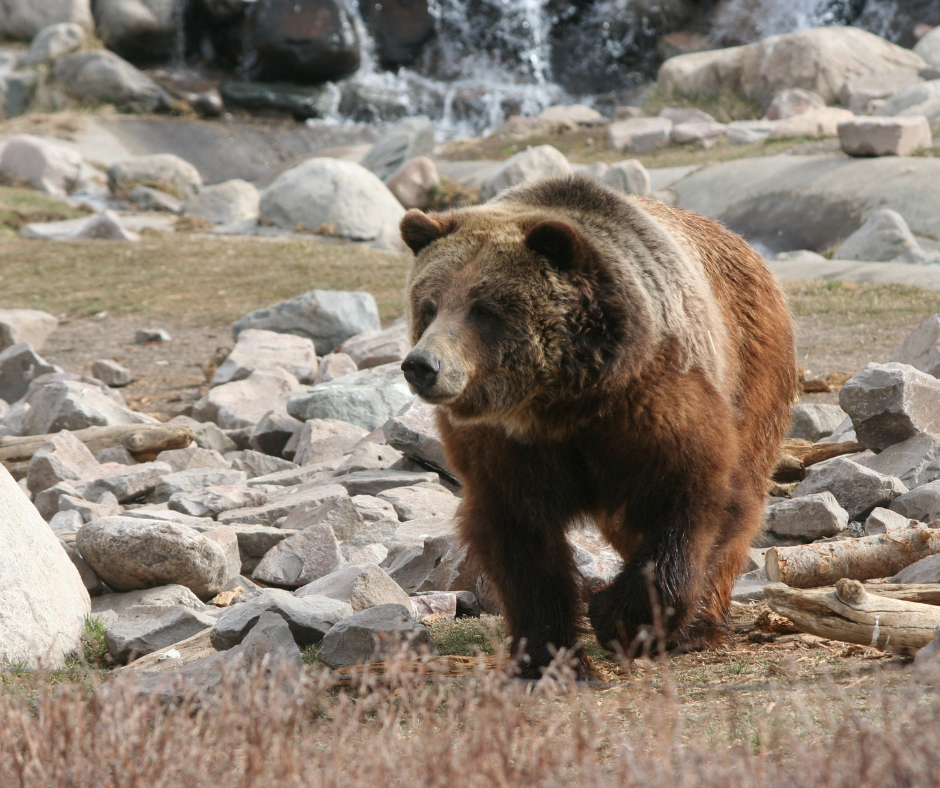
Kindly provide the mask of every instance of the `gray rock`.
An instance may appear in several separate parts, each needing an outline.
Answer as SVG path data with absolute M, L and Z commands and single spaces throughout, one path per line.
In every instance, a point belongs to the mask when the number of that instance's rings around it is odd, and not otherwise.
M 58 511 L 49 521 L 49 527 L 55 531 L 63 531 L 74 532 L 81 528 L 84 522 L 80 513 L 74 510 Z
M 730 144 L 737 145 L 753 144 L 767 140 L 774 129 L 774 121 L 756 120 L 754 121 L 733 121 L 726 126 L 726 136 Z
M 260 196 L 254 185 L 243 180 L 236 179 L 203 188 L 198 195 L 188 200 L 184 207 L 185 213 L 203 218 L 220 225 L 228 225 L 257 219 L 260 211 Z
M 26 114 L 34 100 L 39 81 L 37 74 L 32 71 L 24 70 L 17 72 L 0 75 L 0 108 L 6 118 L 11 118 Z
M 340 621 L 325 635 L 317 658 L 334 669 L 351 665 L 383 660 L 387 658 L 405 654 L 438 653 L 426 628 L 414 620 L 408 608 L 397 604 L 384 604 Z
M 779 536 L 799 538 L 805 542 L 834 536 L 848 528 L 848 515 L 830 492 L 823 492 L 781 501 L 770 505 L 766 509 L 765 519 L 766 527 Z
M 157 455 L 157 461 L 164 462 L 171 466 L 173 473 L 189 470 L 202 469 L 228 469 L 233 467 L 232 463 L 216 450 L 201 448 L 195 444 L 183 449 L 169 450 L 161 452 Z
M 911 232 L 903 217 L 895 211 L 888 209 L 881 209 L 873 212 L 859 229 L 845 240 L 833 254 L 833 259 L 858 260 L 881 262 L 893 262 L 923 264 L 932 261 L 932 256 L 925 252 Z
M 154 328 L 143 328 L 135 330 L 135 344 L 170 343 L 172 339 L 168 332 L 161 328 L 152 327 Z
M 54 71 L 56 78 L 73 98 L 108 103 L 133 111 L 142 112 L 156 112 L 171 109 L 174 103 L 168 93 L 142 72 L 115 54 L 104 49 L 62 56 L 56 63 Z
M 385 470 L 390 468 L 403 458 L 402 453 L 390 446 L 373 443 L 367 441 L 346 456 L 335 472 L 337 476 L 341 476 L 360 471 L 369 470 Z
M 631 159 L 613 164 L 608 168 L 602 177 L 602 181 L 613 188 L 628 194 L 643 196 L 649 196 L 651 192 L 651 186 L 650 175 L 644 166 L 636 159 Z
M 864 74 L 847 79 L 839 92 L 839 103 L 858 115 L 869 115 L 876 101 L 888 99 L 908 88 L 922 81 L 917 69 L 908 69 L 897 69 L 887 72 Z
M 108 169 L 108 180 L 111 191 L 117 195 L 128 192 L 135 186 L 140 185 L 148 186 L 168 193 L 180 199 L 186 199 L 195 196 L 202 187 L 202 179 L 198 171 L 192 164 L 173 154 L 154 154 L 115 162 Z
M 155 606 L 159 607 L 176 606 L 181 606 L 198 611 L 205 610 L 206 606 L 186 586 L 176 585 L 167 585 L 158 587 L 122 593 L 114 593 L 94 598 L 91 603 L 91 612 L 96 615 L 110 612 L 117 618 L 130 608 L 142 606 Z
M 329 525 L 338 539 L 343 540 L 349 539 L 361 531 L 364 527 L 364 520 L 350 498 L 346 497 L 341 497 L 322 502 L 313 502 L 299 505 L 292 510 L 280 524 L 281 528 L 302 530 L 317 525 Z
M 391 503 L 395 510 L 400 521 L 407 521 L 430 517 L 454 517 L 461 500 L 440 484 L 424 482 L 409 486 L 392 488 L 376 493 L 376 497 Z
M 159 480 L 170 472 L 170 466 L 159 461 L 128 466 L 117 464 L 109 466 L 103 465 L 98 467 L 73 484 L 79 495 L 87 500 L 96 501 L 105 493 L 112 493 L 117 501 L 122 503 L 136 499 L 153 491 Z
M 914 521 L 896 512 L 884 508 L 876 507 L 864 522 L 864 528 L 866 535 L 871 536 L 909 528 Z
M 24 58 L 24 65 L 30 67 L 56 59 L 61 56 L 81 48 L 85 44 L 86 33 L 81 25 L 70 22 L 62 22 L 44 27 L 32 40 Z
M 108 623 L 105 630 L 105 642 L 112 657 L 119 662 L 129 662 L 159 649 L 165 648 L 195 635 L 213 626 L 216 620 L 202 612 L 180 605 L 160 606 L 148 605 L 128 608 L 115 620 Z
M 293 488 L 286 488 L 283 494 L 270 494 L 267 504 L 224 512 L 218 516 L 218 522 L 225 524 L 250 524 L 273 525 L 282 517 L 286 516 L 298 506 L 320 503 L 339 497 L 346 497 L 348 494 L 344 488 L 338 485 L 333 484 L 304 490 Z
M 167 502 L 169 509 L 197 517 L 208 517 L 213 518 L 223 512 L 261 505 L 266 501 L 266 493 L 258 489 L 245 486 L 227 485 L 220 485 L 190 492 L 181 492 L 173 494 Z
M 253 428 L 271 410 L 286 415 L 288 402 L 293 394 L 299 392 L 301 386 L 293 375 L 281 369 L 253 371 L 247 378 L 215 387 L 193 406 L 193 417 L 202 421 L 213 421 L 224 429 Z
M 375 496 L 363 495 L 358 495 L 350 497 L 350 499 L 364 521 L 374 522 L 385 519 L 397 520 L 398 516 L 392 504 Z
M 339 419 L 325 418 L 313 418 L 305 421 L 304 426 L 298 434 L 294 457 L 294 461 L 301 466 L 314 464 L 341 458 L 350 451 L 368 434 L 368 430 L 362 427 Z
M 61 546 L 55 534 L 43 520 L 5 468 L 0 467 L 0 552 L 2 556 L 3 580 L 0 586 L 0 659 L 35 667 L 40 663 L 45 667 L 61 665 L 66 654 L 79 646 L 83 628 L 83 619 L 90 609 L 89 596 L 79 573 Z
M 229 486 L 244 486 L 247 481 L 247 475 L 244 471 L 207 467 L 209 468 L 193 468 L 164 475 L 159 480 L 149 500 L 155 503 L 170 501 L 171 496 L 180 493 L 187 493 L 199 491 L 209 487 L 224 485 Z
M 839 123 L 838 130 L 841 148 L 847 154 L 853 156 L 908 156 L 920 150 L 928 150 L 933 147 L 933 143 L 930 125 L 926 117 L 918 115 L 902 117 L 857 118 Z
M 32 39 L 48 27 L 57 23 L 67 22 L 76 23 L 89 32 L 93 26 L 89 0 L 47 0 L 43 2 L 34 2 L 34 0 L 7 0 L 4 4 L 4 12 L 0 19 L 0 35 L 12 39 Z
M 286 371 L 302 383 L 311 383 L 318 367 L 318 361 L 313 343 L 310 339 L 294 335 L 259 329 L 244 329 L 238 335 L 235 347 L 212 376 L 210 386 L 217 386 L 234 381 L 243 380 L 256 370 L 267 371 L 279 369 Z
M 93 452 L 95 459 L 102 464 L 110 464 L 117 463 L 127 465 L 134 465 L 138 462 L 124 446 L 114 446 Z
M 370 563 L 380 565 L 388 558 L 388 550 L 384 545 L 377 543 L 371 543 L 357 549 L 348 556 L 348 562 L 355 564 Z
M 625 150 L 635 154 L 648 154 L 669 144 L 674 122 L 667 118 L 638 117 L 612 123 L 608 126 L 607 133 L 608 144 L 615 150 L 620 151 Z
M 285 414 L 272 411 L 264 416 L 252 432 L 249 441 L 249 445 L 255 452 L 279 458 L 284 452 L 288 443 L 303 427 L 303 423 Z M 286 469 L 296 464 L 292 463 L 288 465 L 282 465 L 278 467 L 269 466 L 268 473 Z M 293 458 L 295 452 L 289 452 Z M 255 475 L 264 475 L 262 472 Z
M 375 564 L 345 564 L 330 574 L 301 587 L 295 592 L 296 596 L 302 598 L 314 595 L 324 596 L 349 603 L 356 613 L 380 605 L 393 603 L 403 605 L 410 611 L 411 604 L 402 588 Z
M 481 201 L 487 201 L 503 190 L 518 185 L 542 178 L 569 175 L 572 170 L 567 158 L 555 148 L 549 145 L 542 145 L 519 152 L 504 162 L 493 174 L 483 181 L 480 190 Z
M 940 583 L 940 555 L 930 555 L 906 567 L 890 579 L 890 583 L 911 584 Z
M 410 391 L 398 363 L 393 363 L 365 370 L 315 386 L 307 391 L 293 396 L 288 404 L 288 413 L 301 420 L 316 419 L 337 419 L 355 424 L 367 430 L 373 430 L 382 425 L 405 405 L 413 400 L 414 396 Z
M 105 426 L 159 423 L 155 418 L 126 408 L 100 390 L 90 386 L 81 381 L 58 381 L 43 386 L 29 395 L 27 400 L 31 407 L 22 422 L 21 430 L 24 435 L 38 435 L 67 430 L 75 431 L 94 426 Z
M 9 139 L 0 158 L 0 172 L 29 181 L 35 189 L 60 197 L 65 197 L 74 183 L 79 179 L 83 162 L 81 155 L 61 145 L 30 135 L 15 135 Z M 31 341 L 25 338 L 18 341 Z
M 439 483 L 440 478 L 436 472 L 413 472 L 393 470 L 376 470 L 374 471 L 361 471 L 333 478 L 334 483 L 345 487 L 351 496 L 358 495 L 372 495 L 377 497 L 386 490 L 411 486 L 423 483 Z
M 940 313 L 928 318 L 915 329 L 891 354 L 890 361 L 910 365 L 934 377 L 940 377 Z
M 838 457 L 822 465 L 812 466 L 804 479 L 791 493 L 791 498 L 798 498 L 816 493 L 831 492 L 840 506 L 848 513 L 849 519 L 854 520 L 858 519 L 877 506 L 884 506 L 908 492 L 908 488 L 898 479 L 880 474 L 843 457 Z
M 920 39 L 913 48 L 914 53 L 918 55 L 931 66 L 940 66 L 940 29 L 934 27 L 924 35 Z
M 386 185 L 392 193 L 406 209 L 416 208 L 424 210 L 430 206 L 435 192 L 441 185 L 441 178 L 436 166 L 432 160 L 425 156 L 417 156 L 406 161 L 385 180 Z
M 225 457 L 234 469 L 244 471 L 249 479 L 291 470 L 298 468 L 294 463 L 262 452 L 251 450 L 230 452 Z M 255 445 L 263 445 L 259 439 Z M 263 419 L 260 424 L 265 424 Z M 253 435 L 251 440 L 255 440 Z
M 321 359 L 318 369 L 313 381 L 314 385 L 327 382 L 336 378 L 359 371 L 353 359 L 344 353 L 334 352 L 326 355 Z
M 305 337 L 313 340 L 318 355 L 326 355 L 351 337 L 366 331 L 380 329 L 377 304 L 371 294 L 363 292 L 312 290 L 302 295 L 267 308 L 253 311 L 232 325 L 236 339 L 241 331 L 251 328 L 268 330 Z
M 44 223 L 31 223 L 24 226 L 20 233 L 22 237 L 32 239 L 58 241 L 93 240 L 140 241 L 140 235 L 127 229 L 118 214 L 111 210 L 105 210 L 87 218 Z
M 202 532 L 204 536 L 217 543 L 222 549 L 226 557 L 227 574 L 226 582 L 240 575 L 242 563 L 237 531 L 233 527 L 227 526 L 220 526 L 207 529 Z
M 353 609 L 346 603 L 325 597 L 313 595 L 301 599 L 282 589 L 267 589 L 244 603 L 234 605 L 224 611 L 217 621 L 210 636 L 213 646 L 219 650 L 225 650 L 240 644 L 265 612 L 272 612 L 280 616 L 286 621 L 295 640 L 299 645 L 304 646 L 320 642 L 327 631 L 340 621 L 353 615 Z
M 86 525 L 77 533 L 76 544 L 81 554 L 98 575 L 112 588 L 119 591 L 127 591 L 169 584 L 183 584 L 201 598 L 209 599 L 221 590 L 227 575 L 226 555 L 220 546 L 191 528 L 173 523 L 116 516 L 102 518 Z
M 815 442 L 830 435 L 842 422 L 846 418 L 846 414 L 838 405 L 820 404 L 800 404 L 793 406 L 791 413 L 791 426 L 787 438 L 796 439 L 801 439 Z
M 215 424 L 211 422 L 202 423 L 185 416 L 177 416 L 167 424 L 184 424 L 193 430 L 197 447 L 209 451 L 213 451 L 221 455 L 237 449 L 234 441 L 230 438 Z
M 280 542 L 296 533 L 296 530 L 261 525 L 245 524 L 235 524 L 231 526 L 235 532 L 239 547 L 239 552 L 242 558 L 242 573 L 252 573 L 263 557 Z
M 178 11 L 174 3 L 163 0 L 136 0 L 132 3 L 125 0 L 96 0 L 93 7 L 97 34 L 108 48 L 132 60 L 148 63 L 167 61 L 173 56 L 178 45 L 177 41 L 179 20 Z
M 419 156 L 430 156 L 434 149 L 434 128 L 430 119 L 424 116 L 413 116 L 399 121 L 382 134 L 376 141 L 362 160 L 362 166 L 371 171 L 383 181 L 387 179 L 407 161 Z
M 871 450 L 883 449 L 906 440 L 921 432 L 940 433 L 940 381 L 907 365 L 891 362 L 883 365 L 871 365 L 846 383 L 840 393 L 840 405 L 852 419 L 858 441 Z
M 737 578 L 733 587 L 731 597 L 733 601 L 744 604 L 750 602 L 762 602 L 764 599 L 764 590 L 769 583 L 766 573 L 762 568 L 745 574 Z
M 940 438 L 925 433 L 921 433 L 900 443 L 893 444 L 879 454 L 858 459 L 858 463 L 885 475 L 897 477 L 911 490 L 940 478 Z
M 922 648 L 917 651 L 914 660 L 915 668 L 922 670 L 933 670 L 940 655 L 940 626 L 938 626 L 932 641 Z
M 875 116 L 886 117 L 904 116 L 908 111 L 926 103 L 940 98 L 940 78 L 927 81 L 917 83 L 905 89 L 888 99 L 875 110 Z
M 99 503 L 91 502 L 79 497 L 68 494 L 59 494 L 54 504 L 58 508 L 58 512 L 66 512 L 75 511 L 85 523 L 105 517 L 122 514 L 123 507 L 115 501 L 113 494 L 108 502 Z M 108 496 L 102 495 L 100 499 L 104 500 Z M 37 500 L 46 492 L 37 495 Z
M 91 370 L 93 376 L 110 387 L 123 387 L 128 385 L 133 381 L 133 377 L 129 370 L 113 360 L 105 359 L 100 359 L 93 362 Z
M 309 231 L 318 231 L 354 240 L 371 240 L 377 237 L 385 224 L 398 222 L 406 211 L 385 185 L 372 172 L 353 162 L 326 158 L 312 158 L 280 175 L 261 195 L 260 218 L 277 226 L 293 230 L 299 226 Z
M 277 486 L 288 488 L 311 482 L 325 482 L 332 478 L 334 472 L 339 463 L 336 459 L 326 462 L 294 467 L 249 479 L 248 486 Z
M 388 444 L 399 450 L 406 456 L 420 463 L 440 470 L 449 476 L 454 476 L 447 463 L 442 442 L 437 424 L 437 407 L 416 399 L 403 408 L 383 426 Z
M 906 493 L 894 500 L 889 507 L 891 510 L 911 519 L 928 523 L 940 519 L 940 480 L 921 486 Z
M 253 572 L 252 578 L 265 584 L 292 588 L 296 588 L 328 575 L 337 569 L 343 561 L 336 538 L 331 527 L 324 523 L 309 526 L 280 542 L 267 553 Z
M 17 344 L 28 343 L 36 352 L 41 349 L 49 335 L 54 331 L 58 324 L 58 320 L 52 315 L 38 310 L 26 309 L 0 309 L 0 351 Z
M 147 186 L 139 185 L 131 188 L 127 194 L 127 198 L 137 206 L 144 210 L 151 211 L 163 211 L 175 214 L 183 213 L 183 201 L 177 197 L 164 191 Z
M 179 512 L 170 510 L 165 503 L 141 505 L 132 509 L 128 509 L 123 512 L 123 516 L 136 519 L 157 520 L 185 525 L 193 528 L 198 531 L 202 532 L 217 525 L 209 518 L 192 516 Z
M 449 618 L 455 618 L 457 614 L 457 597 L 455 592 L 428 591 L 412 596 L 411 600 L 415 611 L 415 619 L 420 620 L 433 616 L 443 615 Z
M 0 352 L 0 397 L 9 403 L 14 403 L 26 394 L 32 381 L 41 376 L 49 373 L 61 371 L 58 367 L 50 364 L 40 357 L 26 341 L 9 346 Z
M 412 348 L 407 325 L 402 322 L 385 330 L 365 332 L 346 340 L 339 349 L 355 361 L 358 371 L 382 365 L 401 362 Z
M 60 544 L 65 551 L 73 565 L 79 573 L 85 588 L 91 597 L 94 597 L 108 592 L 107 588 L 77 551 L 63 540 L 67 536 L 63 533 L 59 538 Z M 71 541 L 74 541 L 74 531 L 71 535 Z
M 86 474 L 97 468 L 99 464 L 88 448 L 69 431 L 63 431 L 53 436 L 39 447 L 30 461 L 26 478 L 29 491 L 35 494 L 63 481 L 80 479 Z

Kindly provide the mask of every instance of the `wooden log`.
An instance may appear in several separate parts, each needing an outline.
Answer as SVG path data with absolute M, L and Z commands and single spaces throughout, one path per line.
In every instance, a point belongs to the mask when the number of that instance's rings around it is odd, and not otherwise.
M 832 588 L 805 590 L 797 590 L 780 583 L 768 585 L 765 590 L 765 598 L 770 609 L 791 620 L 798 629 L 821 637 L 901 652 L 916 651 L 931 642 L 940 623 L 940 608 L 868 593 L 863 585 L 856 580 L 842 579 Z
M 940 553 L 940 529 L 916 526 L 906 530 L 853 539 L 788 547 L 773 547 L 765 555 L 765 566 L 768 578 L 773 582 L 782 582 L 795 588 L 811 588 L 831 585 L 843 578 L 862 580 L 892 576 L 905 567 L 929 555 Z
M 137 460 L 148 461 L 164 450 L 184 448 L 194 440 L 195 436 L 191 428 L 185 425 L 141 425 L 137 424 L 86 428 L 72 433 L 93 452 L 117 446 L 124 446 Z M 51 433 L 37 436 L 9 437 L 0 438 L 0 462 L 12 472 L 19 464 L 28 463 L 39 447 L 53 436 Z
M 878 583 L 880 584 L 865 584 L 865 590 L 869 593 L 899 600 L 915 602 L 936 606 L 940 606 L 940 583 L 905 584 Z
M 784 454 L 778 460 L 773 470 L 771 480 L 777 483 L 784 484 L 802 480 L 803 476 L 804 466 L 803 462 L 792 455 Z
M 863 451 L 864 447 L 856 442 L 845 442 L 821 444 L 814 444 L 807 441 L 796 439 L 788 439 L 783 442 L 781 449 L 781 455 L 772 473 L 772 481 L 779 483 L 786 483 L 802 480 L 804 468 L 835 457 Z

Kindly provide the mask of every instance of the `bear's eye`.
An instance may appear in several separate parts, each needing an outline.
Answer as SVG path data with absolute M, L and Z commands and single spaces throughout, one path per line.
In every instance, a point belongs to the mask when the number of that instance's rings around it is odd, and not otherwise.
M 499 316 L 499 312 L 496 306 L 491 303 L 483 301 L 478 301 L 473 304 L 470 310 L 469 314 L 472 319 L 480 321 L 491 321 L 496 320 Z
M 421 305 L 420 317 L 421 315 L 421 320 L 424 326 L 428 326 L 433 321 L 437 314 L 437 306 L 428 300 Z

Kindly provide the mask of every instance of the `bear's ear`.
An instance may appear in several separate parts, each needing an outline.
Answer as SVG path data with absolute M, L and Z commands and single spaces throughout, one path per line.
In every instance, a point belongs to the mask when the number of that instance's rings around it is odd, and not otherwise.
M 430 216 L 417 209 L 411 209 L 401 218 L 400 227 L 401 237 L 408 246 L 416 255 L 429 244 L 449 234 L 454 228 L 454 219 L 449 216 Z
M 535 252 L 547 258 L 556 269 L 563 271 L 586 270 L 592 268 L 593 256 L 592 251 L 577 229 L 567 222 L 559 220 L 544 220 L 536 225 L 526 234 L 525 244 Z

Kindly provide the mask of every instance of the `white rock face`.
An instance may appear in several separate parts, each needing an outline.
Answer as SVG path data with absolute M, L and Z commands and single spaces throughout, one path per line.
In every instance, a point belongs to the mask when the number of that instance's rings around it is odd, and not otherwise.
M 611 165 L 604 173 L 601 180 L 608 185 L 620 191 L 641 196 L 648 196 L 651 192 L 651 183 L 648 171 L 638 160 L 630 159 Z
M 940 66 L 940 27 L 935 27 L 921 38 L 913 48 L 914 53 L 921 57 L 927 64 L 935 66 Z
M 626 150 L 635 154 L 646 154 L 669 144 L 673 126 L 673 121 L 667 117 L 648 118 L 643 116 L 609 124 L 607 133 L 610 146 L 616 150 Z
M 79 646 L 84 616 L 90 612 L 90 600 L 78 572 L 52 531 L 5 468 L 0 467 L 0 612 L 0 657 L 14 663 L 22 662 L 34 667 L 40 664 L 49 667 L 61 665 L 66 654 Z
M 89 0 L 4 0 L 0 17 L 0 35 L 16 39 L 31 39 L 46 27 L 59 23 L 75 23 L 85 30 L 92 31 L 93 23 Z
M 41 350 L 46 340 L 58 325 L 58 320 L 52 315 L 38 310 L 24 309 L 0 309 L 0 352 L 8 347 L 23 342 L 29 343 L 35 351 Z
M 213 375 L 211 382 L 212 387 L 247 378 L 254 371 L 280 369 L 286 371 L 303 383 L 311 383 L 318 368 L 318 361 L 312 340 L 294 335 L 258 329 L 248 329 L 240 332 L 234 349 Z
M 362 166 L 348 161 L 326 158 L 316 158 L 308 160 L 280 175 L 262 194 L 260 213 L 262 219 L 284 228 L 293 230 L 300 227 L 308 231 L 317 231 L 355 240 L 371 240 L 376 238 L 386 222 L 399 222 L 405 211 L 404 207 L 377 177 Z
M 541 178 L 568 175 L 573 171 L 567 159 L 560 151 L 549 145 L 542 145 L 517 153 L 509 159 L 492 175 L 482 183 L 480 195 L 482 201 L 488 200 L 504 189 Z
M 197 196 L 187 201 L 184 207 L 185 213 L 204 218 L 216 224 L 224 225 L 258 219 L 260 209 L 260 196 L 255 186 L 243 180 L 236 179 L 203 188 Z
M 17 135 L 10 138 L 0 157 L 0 172 L 27 180 L 37 189 L 58 197 L 65 197 L 71 185 L 79 179 L 83 159 L 81 155 L 65 147 L 31 135 Z
M 921 149 L 930 149 L 933 144 L 931 129 L 926 117 L 920 116 L 890 117 L 848 119 L 838 125 L 838 132 L 842 151 L 852 156 L 908 156 Z
M 202 179 L 198 171 L 192 164 L 173 154 L 155 154 L 116 162 L 109 167 L 108 172 L 109 185 L 113 193 L 128 192 L 133 186 L 140 185 L 150 186 L 172 194 L 182 199 L 194 197 L 202 189 Z
M 834 107 L 826 107 L 807 111 L 776 122 L 768 139 L 799 138 L 803 137 L 816 138 L 837 137 L 839 124 L 853 120 L 854 116 L 850 111 Z
M 239 429 L 254 426 L 271 410 L 286 414 L 286 406 L 289 398 L 302 388 L 295 377 L 282 369 L 253 372 L 245 379 L 218 386 L 210 390 L 193 408 L 193 417 L 202 421 L 213 421 L 224 429 Z
M 412 348 L 407 325 L 402 322 L 385 330 L 369 332 L 365 332 L 345 341 L 341 347 L 341 351 L 352 358 L 358 370 L 366 369 L 403 360 Z
M 923 250 L 904 219 L 899 213 L 890 209 L 880 209 L 869 215 L 862 226 L 842 243 L 833 254 L 833 259 L 844 260 L 859 260 L 875 262 L 897 262 L 917 264 L 923 264 L 931 261 L 931 256 Z

